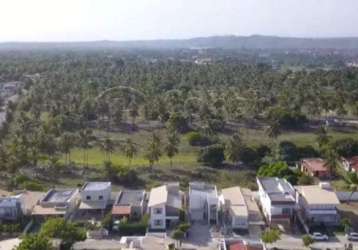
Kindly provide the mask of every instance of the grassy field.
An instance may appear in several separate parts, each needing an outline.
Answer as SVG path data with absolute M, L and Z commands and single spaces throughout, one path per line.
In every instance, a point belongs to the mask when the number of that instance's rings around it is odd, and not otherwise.
M 142 185 L 147 188 L 169 181 L 177 181 L 184 183 L 195 180 L 205 181 L 217 184 L 220 187 L 224 187 L 237 185 L 255 188 L 256 169 L 247 169 L 249 168 L 238 169 L 234 167 L 225 167 L 218 169 L 203 166 L 197 160 L 198 153 L 200 149 L 199 147 L 193 147 L 189 145 L 185 135 L 182 135 L 179 147 L 179 153 L 173 159 L 173 165 L 170 167 L 170 159 L 163 154 L 159 161 L 154 164 L 154 168 L 150 171 L 148 161 L 145 157 L 146 144 L 150 137 L 152 131 L 143 130 L 132 133 L 109 133 L 101 131 L 95 131 L 96 136 L 100 138 L 108 136 L 119 143 L 129 137 L 138 144 L 139 151 L 129 165 L 129 159 L 125 157 L 118 147 L 111 157 L 112 164 L 123 166 L 128 166 L 133 169 L 135 169 L 143 183 L 138 185 Z M 286 140 L 294 142 L 299 146 L 311 145 L 315 147 L 317 146 L 315 133 L 309 132 L 285 132 L 277 138 L 278 142 Z M 92 177 L 83 177 L 84 179 L 99 178 L 104 175 L 102 169 L 105 156 L 97 145 L 88 150 L 88 167 L 97 173 Z M 244 128 L 240 129 L 244 142 L 251 146 L 262 144 L 270 145 L 272 139 L 268 138 L 263 130 L 248 129 Z M 78 167 L 86 165 L 83 156 L 84 152 L 81 148 L 77 148 L 71 151 L 71 161 L 75 162 Z M 333 140 L 349 137 L 358 139 L 358 131 L 349 133 L 330 131 L 329 133 Z M 333 182 L 334 186 L 339 189 L 346 189 L 348 184 L 342 179 L 338 179 Z M 78 179 L 63 179 L 64 185 L 73 185 L 81 181 L 79 177 Z M 165 129 L 155 130 L 161 136 L 163 145 L 165 143 L 166 133 Z M 230 135 L 226 134 L 219 134 L 221 141 L 226 141 Z M 64 156 L 61 161 L 64 162 Z

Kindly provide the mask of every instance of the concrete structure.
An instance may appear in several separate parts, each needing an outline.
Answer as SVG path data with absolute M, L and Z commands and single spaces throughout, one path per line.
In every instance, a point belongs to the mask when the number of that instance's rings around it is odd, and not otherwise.
M 297 200 L 299 207 L 299 209 L 305 220 L 308 225 L 317 225 L 334 226 L 339 225 L 340 221 L 340 217 L 338 213 L 337 208 L 340 203 L 335 192 L 330 188 L 330 186 L 324 183 L 320 183 L 320 185 L 298 186 L 295 187 L 297 191 Z
M 74 212 L 77 207 L 79 203 L 79 193 L 78 189 L 67 189 L 63 190 L 57 189 L 50 189 L 43 198 L 39 200 L 37 204 L 33 207 L 32 215 L 38 218 L 58 217 L 62 217 L 67 218 L 70 214 Z
M 86 182 L 80 190 L 81 203 L 80 204 L 77 215 L 77 218 L 82 217 L 83 219 L 87 219 L 91 218 L 94 219 L 102 217 L 105 213 L 106 208 L 110 205 L 112 188 L 111 187 L 111 182 Z
M 346 158 L 342 157 L 341 161 L 343 166 L 345 170 L 349 172 L 353 172 L 358 173 L 358 156 L 353 156 L 355 157 Z
M 259 199 L 264 215 L 266 219 L 269 224 L 284 223 L 289 223 L 293 218 L 295 212 L 296 206 L 296 191 L 290 183 L 284 179 L 279 178 L 275 177 L 266 177 L 262 178 L 257 178 Z
M 152 188 L 150 193 L 148 205 L 148 211 L 150 215 L 150 229 L 154 229 L 163 230 L 172 224 L 175 224 L 179 219 L 180 210 L 182 207 L 182 194 L 179 189 L 179 183 L 170 183 L 165 185 L 154 188 Z
M 143 190 L 124 190 L 126 191 L 121 191 L 116 199 L 112 209 L 112 214 L 113 218 L 119 219 L 123 217 L 124 217 L 135 219 L 140 219 L 145 211 L 145 206 L 146 192 Z
M 192 221 L 206 221 L 209 223 L 217 223 L 218 219 L 219 199 L 217 190 L 215 185 L 213 185 L 201 182 L 190 182 L 189 185 L 189 216 Z
M 19 198 L 17 197 L 9 196 L 11 197 L 1 197 L 0 200 L 0 221 L 14 221 L 18 219 L 22 214 L 21 206 L 21 202 Z
M 224 218 L 225 224 L 230 226 L 233 229 L 243 229 L 247 230 L 249 225 L 248 218 L 249 220 L 249 214 L 247 205 L 244 197 L 240 187 L 236 186 L 237 187 L 233 187 L 227 188 L 222 190 L 222 199 L 223 203 L 222 205 L 224 213 Z
M 310 158 L 308 159 L 303 159 L 301 162 L 301 171 L 304 173 L 313 177 L 322 178 L 327 178 L 331 177 L 330 171 L 329 170 L 326 165 L 326 163 L 323 159 L 319 158 Z

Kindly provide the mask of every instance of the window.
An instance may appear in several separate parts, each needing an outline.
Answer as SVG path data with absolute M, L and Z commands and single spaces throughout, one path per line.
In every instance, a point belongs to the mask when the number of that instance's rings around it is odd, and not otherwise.
M 161 226 L 162 224 L 162 220 L 155 220 L 154 223 L 155 226 Z
M 155 208 L 154 211 L 155 214 L 162 214 L 163 209 L 161 208 Z
M 282 214 L 287 215 L 291 214 L 291 209 L 289 208 L 282 208 Z
M 103 200 L 103 196 L 101 194 L 98 198 L 99 200 Z
M 86 196 L 86 200 L 91 200 L 91 196 Z

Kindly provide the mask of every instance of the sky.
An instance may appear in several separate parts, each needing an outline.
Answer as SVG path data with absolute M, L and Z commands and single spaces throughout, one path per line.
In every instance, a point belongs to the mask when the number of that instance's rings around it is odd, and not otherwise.
M 0 0 L 0 42 L 11 41 L 82 41 L 105 40 L 137 40 L 160 39 L 177 39 L 218 35 L 251 35 L 255 34 L 297 37 L 319 37 L 358 36 L 358 0 Z

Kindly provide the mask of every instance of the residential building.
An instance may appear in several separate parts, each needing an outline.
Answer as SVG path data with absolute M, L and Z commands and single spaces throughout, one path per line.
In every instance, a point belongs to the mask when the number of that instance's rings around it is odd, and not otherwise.
M 260 205 L 261 203 L 262 210 L 267 222 L 270 224 L 290 224 L 291 220 L 293 219 L 296 207 L 296 192 L 292 185 L 286 180 L 281 178 L 273 177 L 264 177 L 262 178 L 257 178 L 258 190 Z
M 0 200 L 0 221 L 14 221 L 16 220 L 22 215 L 21 206 L 20 200 L 16 197 L 12 196 L 8 197 L 1 197 Z
M 244 197 L 240 187 L 236 186 L 237 187 L 233 187 L 227 188 L 222 190 L 222 196 L 223 204 L 224 218 L 225 224 L 229 226 L 233 229 L 243 229 L 247 230 L 249 225 L 248 220 L 249 214 L 247 205 Z
M 299 210 L 305 221 L 309 225 L 317 225 L 334 226 L 339 225 L 340 217 L 337 208 L 340 203 L 335 192 L 333 191 L 328 183 L 320 183 L 319 185 L 297 186 L 295 187 L 297 191 L 297 201 L 299 206 Z
M 249 225 L 253 226 L 257 226 L 262 227 L 260 226 L 265 226 L 265 223 L 261 212 L 258 206 L 256 199 L 256 192 L 254 192 L 247 188 L 241 188 L 241 191 L 243 196 L 245 200 L 246 205 L 248 210 L 248 221 Z
M 38 202 L 34 207 L 32 211 L 32 216 L 43 219 L 50 217 L 60 217 L 67 218 L 70 214 L 74 212 L 77 207 L 79 203 L 79 189 L 50 189 Z
M 118 219 L 125 217 L 134 219 L 138 219 L 141 218 L 145 210 L 145 206 L 146 192 L 143 190 L 124 190 L 126 191 L 121 191 L 118 195 L 113 206 L 112 210 L 112 214 L 113 218 Z
M 179 189 L 179 183 L 171 183 L 164 185 L 151 189 L 149 199 L 148 205 L 148 209 L 150 216 L 150 229 L 157 230 L 164 230 L 169 226 L 179 221 L 180 210 L 182 207 L 182 198 L 183 196 Z
M 77 215 L 77 219 L 99 219 L 104 216 L 107 209 L 111 202 L 111 194 L 112 190 L 111 186 L 111 182 L 86 182 L 80 190 L 80 194 L 81 202 L 78 211 Z
M 341 161 L 343 166 L 345 170 L 349 172 L 353 172 L 358 173 L 358 156 L 352 156 L 354 157 L 346 158 L 342 157 Z
M 219 199 L 217 190 L 215 185 L 213 185 L 201 182 L 190 182 L 189 185 L 189 216 L 192 221 L 206 221 L 209 223 L 217 223 L 218 219 Z
M 307 159 L 303 159 L 301 162 L 301 171 L 304 173 L 313 177 L 322 178 L 328 178 L 332 175 L 326 165 L 326 161 L 320 158 L 311 158 Z

